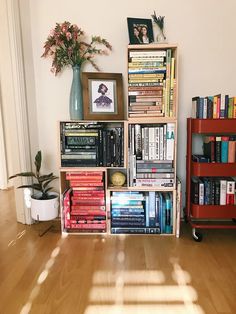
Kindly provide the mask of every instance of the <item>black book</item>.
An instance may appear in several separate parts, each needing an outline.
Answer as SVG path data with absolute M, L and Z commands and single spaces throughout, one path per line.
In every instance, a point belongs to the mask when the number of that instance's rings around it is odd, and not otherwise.
M 216 205 L 220 205 L 220 180 L 216 179 L 215 182 L 215 191 L 214 204 Z
M 193 204 L 199 204 L 199 178 L 195 177 L 192 177 L 191 184 L 191 200 Z
M 215 161 L 219 163 L 221 162 L 221 137 L 218 137 L 217 135 L 215 143 Z

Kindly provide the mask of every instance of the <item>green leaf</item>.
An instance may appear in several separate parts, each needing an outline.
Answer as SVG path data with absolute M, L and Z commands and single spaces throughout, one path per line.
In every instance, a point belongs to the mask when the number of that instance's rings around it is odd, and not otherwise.
M 41 169 L 42 157 L 41 151 L 38 151 L 35 157 L 35 162 L 34 162 L 35 164 L 37 173 L 39 173 L 40 169 Z
M 55 176 L 51 178 L 49 178 L 51 179 L 43 183 L 43 189 L 45 189 L 48 185 L 49 184 L 54 180 L 58 178 Z
M 54 173 L 49 173 L 51 174 L 41 176 L 38 178 L 39 182 L 42 182 L 54 177 L 53 174 Z
M 33 185 L 22 185 L 17 188 L 31 188 L 42 192 L 42 189 L 40 185 L 36 184 L 31 184 Z
M 21 172 L 23 173 L 19 173 L 9 177 L 9 179 L 11 179 L 17 177 L 36 177 L 34 173 L 32 172 Z
M 44 192 L 44 194 L 48 193 L 48 191 L 52 190 L 52 187 L 47 188 Z

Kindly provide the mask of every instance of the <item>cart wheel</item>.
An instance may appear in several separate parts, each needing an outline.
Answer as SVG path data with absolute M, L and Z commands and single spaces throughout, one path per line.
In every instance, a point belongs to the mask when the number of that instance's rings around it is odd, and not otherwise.
M 197 242 L 201 242 L 203 238 L 202 234 L 198 232 L 197 233 L 195 228 L 193 228 L 192 231 L 192 235 L 193 239 Z
M 235 224 L 236 222 L 236 218 L 232 218 L 232 220 Z

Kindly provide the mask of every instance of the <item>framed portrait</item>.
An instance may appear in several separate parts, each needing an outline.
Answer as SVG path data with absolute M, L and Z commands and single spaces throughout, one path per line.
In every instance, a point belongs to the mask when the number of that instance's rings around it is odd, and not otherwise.
M 145 44 L 152 43 L 154 40 L 152 24 L 152 20 L 151 19 L 133 18 L 127 18 L 128 25 L 129 37 L 130 44 Z
M 122 73 L 104 73 L 86 72 L 82 72 L 83 99 L 84 119 L 87 120 L 123 120 L 124 118 L 123 88 L 122 79 Z

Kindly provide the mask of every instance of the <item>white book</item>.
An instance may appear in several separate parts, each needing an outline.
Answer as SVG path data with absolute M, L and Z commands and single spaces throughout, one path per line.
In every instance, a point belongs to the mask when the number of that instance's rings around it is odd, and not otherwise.
M 167 145 L 166 132 L 167 128 L 166 124 L 164 124 L 163 129 L 163 160 L 166 160 L 166 155 Z
M 199 178 L 199 205 L 204 205 L 204 184 Z
M 167 144 L 166 155 L 166 159 L 169 160 L 174 160 L 174 138 L 175 124 L 173 123 L 167 123 L 166 138 Z
M 226 205 L 226 197 L 227 181 L 225 180 L 220 180 L 220 205 Z
M 148 127 L 144 127 L 144 140 L 142 146 L 143 144 L 144 148 L 143 160 L 149 160 L 149 145 L 148 147 L 149 143 L 149 130 L 148 130 L 149 128 Z
M 158 127 L 153 128 L 155 129 L 155 144 L 156 154 L 156 158 L 154 159 L 159 160 L 160 158 L 160 133 L 159 135 L 160 128 Z
M 203 109 L 203 119 L 207 119 L 207 97 L 204 98 Z
M 149 134 L 149 160 L 155 160 L 156 155 L 155 146 L 156 146 L 155 131 L 154 127 L 150 127 L 148 128 Z
M 142 50 L 144 51 L 130 51 L 129 53 L 130 57 L 136 57 L 153 56 L 157 56 L 162 57 L 160 56 L 165 57 L 166 55 L 166 50 L 158 50 L 154 51 L 146 50 L 148 51 L 144 50 L 146 51 Z
M 160 132 L 159 130 L 160 134 L 160 145 L 159 143 L 160 147 L 160 160 L 164 160 L 164 137 L 163 126 L 160 126 Z

